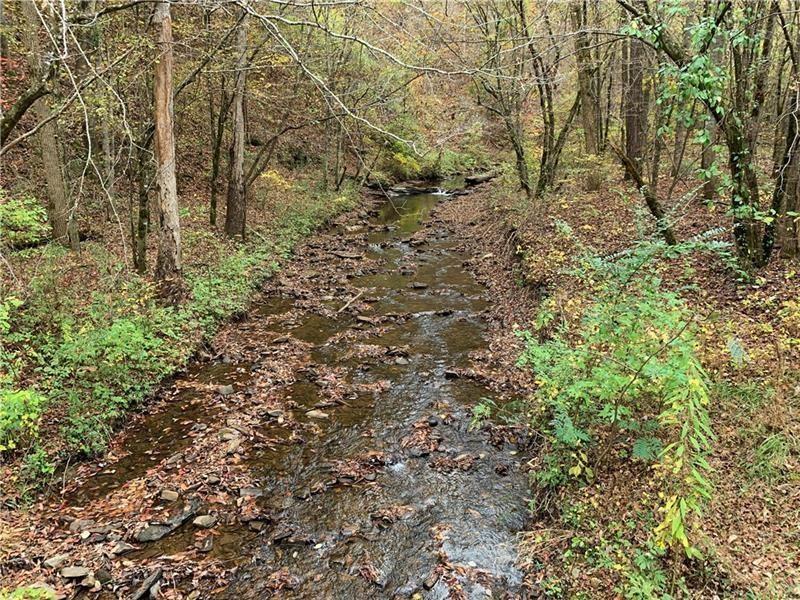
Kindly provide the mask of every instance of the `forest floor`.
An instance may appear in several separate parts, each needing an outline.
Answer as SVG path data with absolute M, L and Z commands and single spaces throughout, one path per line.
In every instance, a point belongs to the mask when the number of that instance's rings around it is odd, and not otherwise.
M 552 218 L 540 219 L 500 180 L 456 198 L 419 197 L 403 207 L 373 199 L 335 221 L 333 228 L 300 245 L 242 319 L 221 328 L 202 359 L 161 389 L 154 400 L 115 437 L 105 458 L 71 469 L 60 490 L 27 509 L 2 511 L 0 568 L 5 586 L 41 583 L 65 595 L 96 592 L 98 597 L 146 597 L 154 584 L 165 598 L 234 597 L 463 597 L 490 592 L 495 596 L 619 598 L 637 577 L 652 576 L 661 568 L 639 561 L 651 532 L 654 488 L 647 468 L 621 460 L 588 484 L 577 481 L 561 490 L 553 509 L 529 519 L 528 473 L 539 468 L 540 434 L 512 422 L 520 416 L 510 411 L 535 388 L 533 373 L 516 365 L 523 346 L 515 330 L 532 323 L 544 298 L 556 298 L 567 320 L 588 299 L 580 279 L 566 273 L 572 249 L 591 246 L 604 255 L 634 244 L 639 233 L 623 226 L 636 220 L 637 202 L 625 199 L 626 183 L 617 180 L 600 192 L 566 188 L 552 203 Z M 737 283 L 722 261 L 693 257 L 667 267 L 665 280 L 680 288 L 703 318 L 704 361 L 714 381 L 713 425 L 718 439 L 712 457 L 715 493 L 702 524 L 704 568 L 680 566 L 690 597 L 791 597 L 800 582 L 798 549 L 800 514 L 797 347 L 799 279 L 788 264 L 777 261 L 755 281 Z M 496 419 L 476 430 L 470 427 L 472 406 L 487 399 L 508 408 L 509 423 Z M 710 221 L 699 205 L 677 230 L 683 238 L 694 234 Z M 734 366 L 729 354 L 732 334 L 746 357 Z M 558 221 L 570 223 L 574 239 L 560 238 Z

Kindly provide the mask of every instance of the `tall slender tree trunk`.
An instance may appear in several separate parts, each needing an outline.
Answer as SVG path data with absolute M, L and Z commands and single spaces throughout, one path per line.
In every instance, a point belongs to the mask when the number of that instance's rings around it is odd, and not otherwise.
M 172 24 L 169 1 L 162 0 L 156 4 L 153 20 L 157 37 L 158 58 L 155 70 L 154 87 L 154 142 L 156 162 L 157 205 L 159 230 L 158 235 L 158 247 L 155 276 L 161 285 L 162 291 L 171 296 L 180 286 L 182 266 L 181 255 L 181 237 L 175 168 L 175 149 L 173 125 L 173 51 Z
M 57 119 L 52 119 L 43 125 L 37 135 L 39 139 L 42 164 L 46 183 L 48 220 L 51 226 L 53 240 L 74 250 L 79 250 L 79 239 L 75 211 L 69 200 L 63 169 L 63 163 L 60 146 Z M 40 17 L 32 0 L 23 0 L 22 10 L 28 26 L 24 31 L 24 39 L 28 52 L 28 59 L 34 78 L 41 79 L 47 67 L 43 62 L 43 55 L 38 39 Z M 50 119 L 52 114 L 45 98 L 39 98 L 34 104 L 34 111 L 40 122 Z
M 233 104 L 232 128 L 233 132 L 230 154 L 225 230 L 227 236 L 232 238 L 236 237 L 244 239 L 246 223 L 246 193 L 244 177 L 244 155 L 245 141 L 244 102 L 246 79 L 247 55 L 247 15 L 245 14 L 237 32 L 237 49 L 239 53 Z
M 701 153 L 701 168 L 705 173 L 713 166 L 716 160 L 716 154 L 714 150 L 717 134 L 717 128 L 712 119 L 707 119 L 705 124 L 706 136 L 708 140 L 703 146 Z M 712 176 L 707 176 L 703 184 L 702 195 L 703 199 L 707 202 L 711 202 L 715 197 L 718 184 L 717 178 Z
M 575 32 L 575 53 L 578 82 L 582 97 L 581 108 L 581 116 L 584 134 L 586 152 L 590 154 L 598 154 L 600 147 L 600 104 L 597 71 L 586 28 L 587 16 L 583 0 L 573 0 L 571 7 L 572 24 Z
M 627 43 L 627 60 L 623 61 L 623 97 L 622 102 L 624 115 L 625 129 L 624 147 L 626 155 L 641 169 L 647 122 L 647 105 L 643 85 L 643 74 L 645 65 L 644 48 L 639 40 L 630 39 Z M 630 176 L 626 169 L 626 176 Z

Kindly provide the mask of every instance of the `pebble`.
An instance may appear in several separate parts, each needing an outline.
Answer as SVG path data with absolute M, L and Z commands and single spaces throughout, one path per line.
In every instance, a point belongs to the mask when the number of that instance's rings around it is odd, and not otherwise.
M 223 396 L 227 396 L 232 394 L 234 393 L 234 389 L 232 385 L 222 385 L 218 387 L 218 393 Z
M 243 487 L 239 489 L 239 497 L 258 497 L 263 496 L 263 491 L 261 488 L 253 487 Z
M 306 416 L 313 419 L 326 419 L 330 416 L 328 414 L 320 410 L 315 409 L 307 412 Z
M 61 555 L 56 555 L 49 558 L 44 561 L 44 566 L 51 569 L 56 569 L 62 566 L 66 561 L 69 557 L 65 554 L 59 554 Z
M 69 526 L 69 530 L 74 533 L 82 531 L 91 527 L 95 524 L 94 521 L 87 519 L 76 519 L 71 522 Z
M 132 545 L 122 541 L 116 543 L 110 552 L 113 555 L 120 555 L 135 549 L 136 548 Z
M 110 572 L 106 570 L 101 568 L 96 571 L 95 576 L 97 580 L 102 585 L 109 584 L 112 580 L 112 576 Z
M 176 490 L 165 489 L 160 492 L 160 499 L 164 501 L 171 502 L 178 500 L 179 494 Z
M 83 567 L 72 566 L 63 568 L 60 572 L 61 577 L 67 579 L 82 579 L 88 576 L 90 572 L 87 568 Z
M 432 415 L 428 417 L 427 422 L 429 426 L 434 427 L 438 425 L 439 421 L 437 417 Z
M 215 474 L 211 474 L 206 477 L 206 482 L 211 485 L 215 485 L 219 483 L 221 478 L 217 475 Z
M 217 522 L 217 518 L 212 515 L 203 515 L 196 517 L 193 521 L 194 526 L 207 529 L 213 527 Z

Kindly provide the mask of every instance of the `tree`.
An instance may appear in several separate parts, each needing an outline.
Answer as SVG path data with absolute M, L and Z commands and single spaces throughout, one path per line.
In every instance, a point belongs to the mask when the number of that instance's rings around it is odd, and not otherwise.
M 173 51 L 172 24 L 169 1 L 162 0 L 156 3 L 152 21 L 156 32 L 156 46 L 158 50 L 154 79 L 154 140 L 156 163 L 157 204 L 158 216 L 158 249 L 155 274 L 158 281 L 167 295 L 174 295 L 180 286 L 182 266 L 181 255 L 181 237 L 175 168 L 175 148 L 173 126 Z
M 634 39 L 629 39 L 624 42 L 623 50 L 622 77 L 623 84 L 621 105 L 623 109 L 624 125 L 624 151 L 628 158 L 641 168 L 641 164 L 644 154 L 644 141 L 646 137 L 647 121 L 647 103 L 643 83 L 643 77 L 645 66 L 645 48 L 641 41 Z
M 482 38 L 484 62 L 482 72 L 476 76 L 476 90 L 478 103 L 500 119 L 514 153 L 517 172 L 521 188 L 529 198 L 533 195 L 525 151 L 522 112 L 532 84 L 527 80 L 527 64 L 525 48 L 517 43 L 522 22 L 512 3 L 501 0 L 490 2 L 477 2 L 467 7 Z
M 52 231 L 53 240 L 74 250 L 78 250 L 80 245 L 75 212 L 76 208 L 70 202 L 64 177 L 62 156 L 57 121 L 52 114 L 43 94 L 35 92 L 28 97 L 33 100 L 32 105 L 38 118 L 42 123 L 38 135 L 48 198 L 47 206 L 48 218 Z M 24 31 L 25 44 L 28 50 L 28 61 L 35 81 L 44 82 L 49 80 L 51 66 L 45 64 L 43 53 L 38 40 L 38 32 L 42 20 L 33 0 L 22 1 L 22 10 L 28 26 Z M 4 134 L 7 126 L 4 121 Z
M 575 54 L 578 84 L 581 95 L 581 114 L 584 136 L 585 149 L 587 153 L 595 155 L 600 152 L 601 144 L 600 137 L 602 129 L 600 99 L 600 83 L 599 72 L 586 28 L 587 24 L 587 8 L 585 0 L 571 0 L 570 13 L 574 34 Z
M 624 0 L 617 0 L 618 4 L 632 15 L 641 29 L 638 34 L 646 39 L 672 64 L 679 94 L 695 99 L 703 104 L 719 128 L 722 140 L 727 148 L 731 212 L 733 220 L 733 235 L 740 263 L 747 269 L 763 266 L 768 261 L 774 245 L 775 221 L 780 218 L 775 205 L 765 208 L 761 204 L 762 192 L 756 165 L 761 111 L 765 101 L 770 59 L 773 48 L 776 21 L 783 16 L 778 0 L 763 0 L 744 4 L 734 11 L 732 1 L 720 1 L 715 11 L 701 19 L 694 33 L 691 48 L 686 48 L 674 38 L 668 25 L 653 12 L 647 4 L 635 5 Z M 729 45 L 731 68 L 715 64 L 709 50 L 720 35 L 737 42 Z M 728 91 L 722 86 L 729 81 Z M 791 152 L 784 157 L 791 160 Z
M 244 112 L 244 105 L 247 69 L 247 14 L 243 8 L 243 15 L 237 31 L 237 45 L 238 57 L 236 67 L 236 79 L 233 98 L 232 139 L 230 153 L 225 227 L 225 231 L 228 236 L 244 239 L 246 222 L 246 189 L 244 175 L 245 125 Z

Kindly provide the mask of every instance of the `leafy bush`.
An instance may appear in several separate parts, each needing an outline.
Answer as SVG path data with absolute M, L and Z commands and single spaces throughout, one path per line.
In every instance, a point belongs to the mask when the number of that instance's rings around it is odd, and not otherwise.
M 548 435 L 552 451 L 538 477 L 541 486 L 561 485 L 569 476 L 593 479 L 597 466 L 607 462 L 620 444 L 626 444 L 633 459 L 654 463 L 665 488 L 661 522 L 655 530 L 656 540 L 661 547 L 681 545 L 689 556 L 699 555 L 688 539 L 691 515 L 700 513 L 702 502 L 710 496 L 709 466 L 705 458 L 712 439 L 707 408 L 709 400 L 706 375 L 697 356 L 694 320 L 684 302 L 674 293 L 662 289 L 660 280 L 643 268 L 664 246 L 652 245 L 612 263 L 591 257 L 585 262 L 583 277 L 596 283 L 596 300 L 584 313 L 574 332 L 566 322 L 554 323 L 555 314 L 545 309 L 537 320 L 540 337 L 528 331 L 520 333 L 527 344 L 519 362 L 535 371 L 538 387 L 535 400 L 549 416 Z
M 0 600 L 55 600 L 56 594 L 49 588 L 34 586 L 25 586 L 12 591 L 8 591 L 4 589 L 0 589 Z
M 36 441 L 38 437 L 40 419 L 45 406 L 45 398 L 34 391 L 30 390 L 0 389 L 0 453 L 19 448 Z
M 48 231 L 47 224 L 47 217 L 45 209 L 37 199 L 28 195 L 8 196 L 7 192 L 0 188 L 0 240 L 4 244 L 11 247 L 17 247 L 35 244 L 47 238 Z

